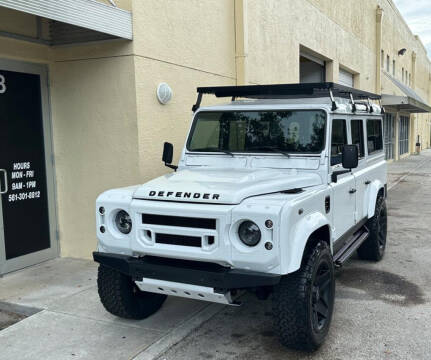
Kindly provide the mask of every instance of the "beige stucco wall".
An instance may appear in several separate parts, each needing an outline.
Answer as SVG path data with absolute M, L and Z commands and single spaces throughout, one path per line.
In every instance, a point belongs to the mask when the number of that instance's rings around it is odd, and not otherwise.
M 163 141 L 168 141 L 174 144 L 175 161 L 178 161 L 192 117 L 191 108 L 196 99 L 196 88 L 200 86 L 221 85 L 235 85 L 235 52 L 234 9 L 232 0 L 208 0 L 204 2 L 197 0 L 184 1 L 180 0 L 165 1 L 150 0 L 133 2 L 134 30 L 134 43 L 137 107 L 137 117 L 139 133 L 139 142 L 141 181 L 146 181 L 169 171 L 161 162 Z M 166 105 L 161 105 L 156 98 L 156 87 L 161 82 L 167 82 L 173 90 L 173 99 Z

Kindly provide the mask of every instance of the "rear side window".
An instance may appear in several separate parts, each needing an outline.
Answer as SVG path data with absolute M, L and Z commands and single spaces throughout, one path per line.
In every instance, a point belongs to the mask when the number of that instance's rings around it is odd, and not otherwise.
M 331 149 L 331 165 L 336 165 L 342 163 L 342 150 L 344 145 L 347 144 L 347 133 L 346 120 L 334 119 L 332 123 Z
M 367 122 L 367 140 L 368 154 L 371 154 L 378 151 L 383 150 L 383 146 L 382 125 L 382 121 L 380 120 L 368 119 Z
M 351 130 L 352 144 L 356 145 L 358 148 L 359 158 L 363 158 L 365 153 L 364 150 L 364 138 L 363 125 L 363 121 L 361 120 L 351 120 Z

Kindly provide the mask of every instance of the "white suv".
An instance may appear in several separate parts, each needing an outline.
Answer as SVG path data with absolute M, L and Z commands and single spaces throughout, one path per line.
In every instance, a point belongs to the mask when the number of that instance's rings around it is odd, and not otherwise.
M 339 267 L 357 250 L 359 258 L 375 261 L 382 259 L 385 250 L 387 226 L 386 195 L 386 164 L 384 156 L 382 121 L 383 108 L 375 104 L 380 96 L 331 83 L 199 88 L 191 128 L 177 168 L 172 164 L 173 146 L 166 142 L 164 146 L 163 162 L 175 171 L 140 185 L 106 191 L 97 198 L 97 218 L 98 252 L 94 252 L 94 260 L 99 262 L 98 285 L 101 301 L 109 312 L 125 318 L 142 319 L 158 311 L 168 295 L 235 305 L 243 290 L 253 291 L 260 299 L 272 298 L 275 328 L 282 343 L 297 349 L 314 350 L 323 342 L 329 328 L 333 311 L 335 290 L 334 267 Z M 230 104 L 199 108 L 203 93 L 233 98 Z

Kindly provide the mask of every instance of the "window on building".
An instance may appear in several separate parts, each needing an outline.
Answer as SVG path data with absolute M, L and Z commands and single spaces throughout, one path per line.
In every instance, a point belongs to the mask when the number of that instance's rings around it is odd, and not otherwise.
M 363 120 L 351 120 L 351 130 L 352 144 L 355 144 L 358 148 L 359 158 L 363 158 L 365 153 L 364 152 L 364 141 L 363 124 Z
M 396 70 L 396 62 L 397 61 L 393 60 L 392 69 L 392 73 L 395 78 Z
M 383 70 L 384 66 L 384 50 L 381 50 L 381 67 Z
M 405 76 L 404 72 L 404 68 L 402 68 L 402 81 L 404 84 L 405 79 L 404 81 Z
M 374 153 L 383 149 L 382 123 L 381 120 L 369 119 L 367 121 L 367 140 L 368 154 L 370 154 Z
M 390 70 L 390 59 L 389 55 L 387 55 L 386 62 L 386 70 L 389 74 Z
M 406 69 L 405 74 L 405 84 L 408 84 L 408 72 Z
M 385 113 L 384 117 L 383 128 L 385 148 L 385 156 L 386 160 L 389 160 L 394 158 L 394 142 L 395 136 L 394 132 L 395 126 L 394 120 L 395 122 L 395 115 L 390 113 Z M 404 69 L 403 71 L 403 79 L 404 77 Z
M 409 85 L 411 88 L 412 82 L 411 72 L 409 75 Z
M 399 155 L 401 155 L 405 154 L 409 152 L 409 117 L 407 116 L 402 116 L 400 117 L 399 136 Z
M 342 163 L 342 150 L 344 145 L 347 144 L 347 131 L 346 120 L 338 119 L 334 119 L 332 123 L 331 149 L 331 165 L 336 165 Z

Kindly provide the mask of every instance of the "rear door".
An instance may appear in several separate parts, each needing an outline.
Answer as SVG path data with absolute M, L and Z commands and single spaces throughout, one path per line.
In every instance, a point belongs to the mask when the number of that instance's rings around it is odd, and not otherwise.
M 358 147 L 359 159 L 358 166 L 353 172 L 355 179 L 356 198 L 355 221 L 356 223 L 367 217 L 367 204 L 365 200 L 367 197 L 367 193 L 370 182 L 370 176 L 365 155 L 365 130 L 364 119 L 356 118 L 351 118 L 350 123 L 350 128 L 352 144 L 356 145 Z

